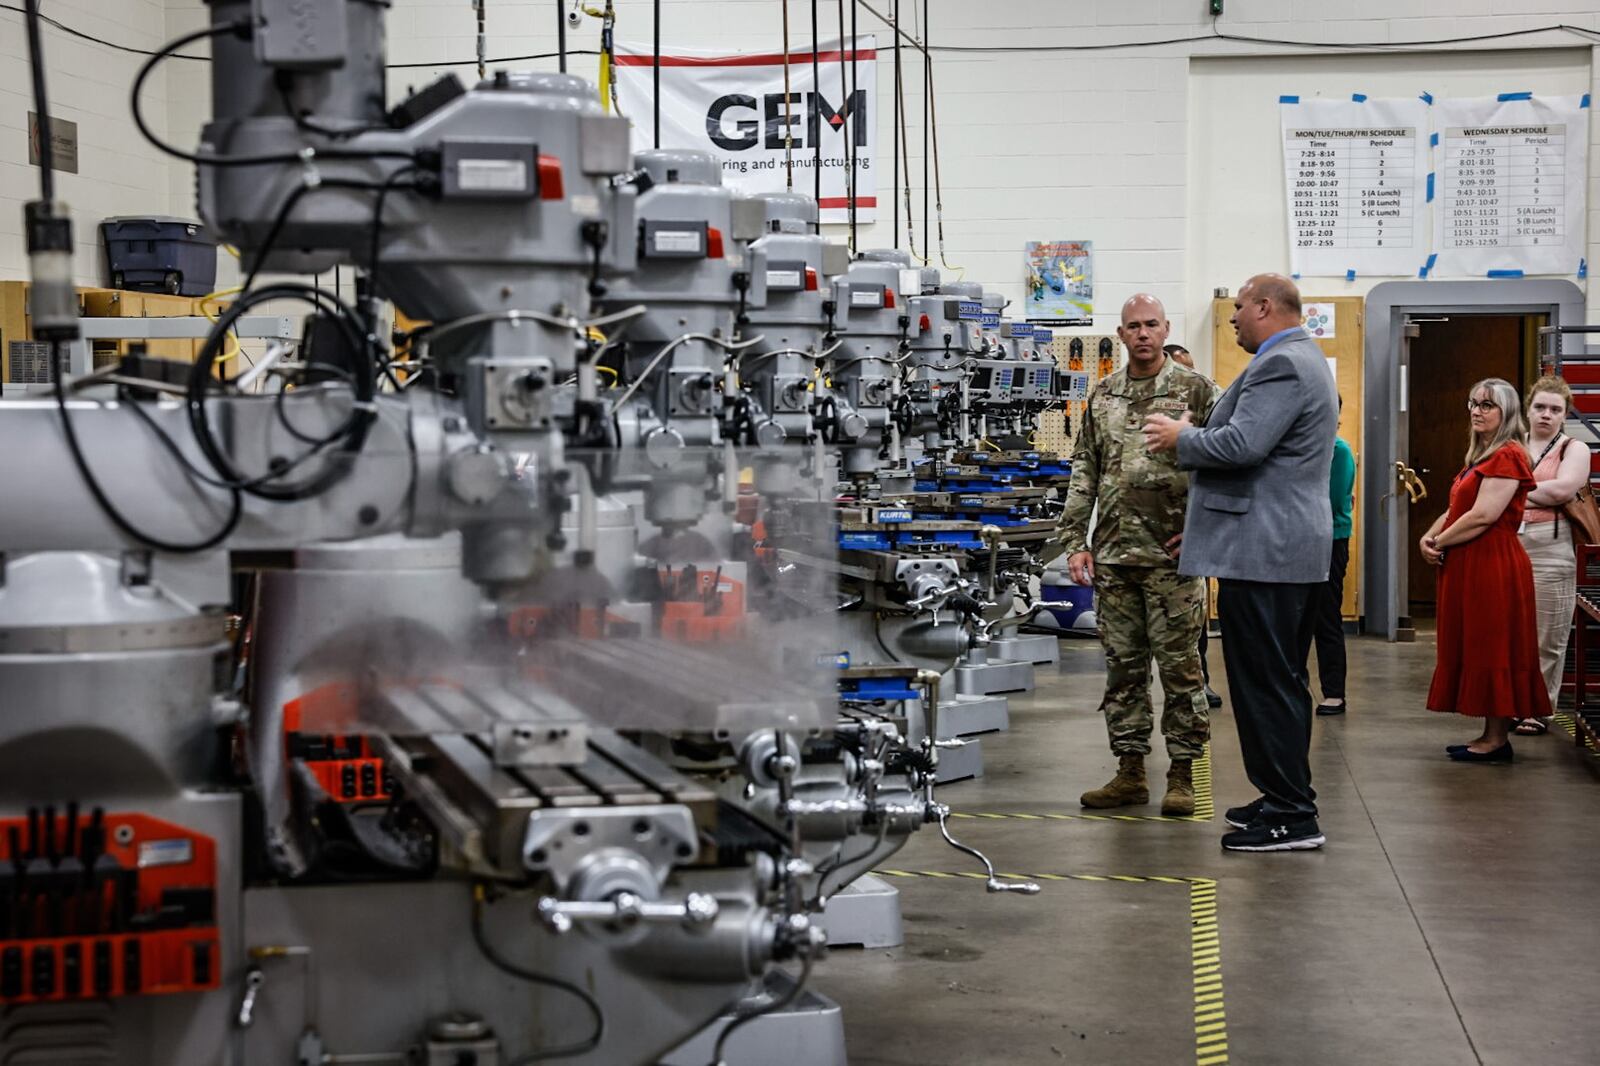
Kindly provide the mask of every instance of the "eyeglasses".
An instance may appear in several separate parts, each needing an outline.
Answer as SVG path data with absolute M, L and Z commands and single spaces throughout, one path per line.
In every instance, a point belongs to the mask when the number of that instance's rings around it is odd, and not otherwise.
M 1493 400 L 1485 400 L 1479 401 L 1468 399 L 1466 406 L 1468 412 L 1486 412 L 1490 410 L 1498 410 L 1498 406 Z

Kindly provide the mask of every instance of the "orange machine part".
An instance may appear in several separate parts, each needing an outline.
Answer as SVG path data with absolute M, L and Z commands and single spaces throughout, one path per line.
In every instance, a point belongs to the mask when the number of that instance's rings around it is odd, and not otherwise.
M 219 933 L 213 923 L 176 929 L 95 933 L 75 929 L 75 935 L 0 939 L 0 1003 L 10 1004 L 192 992 L 220 988 Z M 140 813 L 105 814 L 105 853 L 117 859 L 123 870 L 139 870 L 134 911 L 142 914 L 159 908 L 166 889 L 210 890 L 215 908 L 217 847 L 210 837 Z M 187 856 L 184 860 L 139 867 L 141 850 L 152 844 Z M 0 861 L 10 862 L 9 831 L 26 832 L 26 819 L 0 819 Z M 116 901 L 116 886 L 109 882 L 102 888 L 97 925 L 107 926 Z M 41 991 L 36 978 L 41 971 L 51 974 L 48 991 Z M 81 814 L 74 831 L 80 833 L 92 818 Z M 79 915 L 70 904 L 64 911 L 76 926 Z M 20 967 L 20 987 L 8 972 Z M 56 832 L 65 834 L 66 822 L 62 818 Z

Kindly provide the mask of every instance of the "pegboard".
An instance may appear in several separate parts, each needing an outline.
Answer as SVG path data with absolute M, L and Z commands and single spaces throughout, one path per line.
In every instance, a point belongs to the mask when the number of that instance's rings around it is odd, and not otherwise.
M 1068 335 L 1058 332 L 1045 348 L 1053 357 L 1061 371 L 1081 371 L 1089 373 L 1091 390 L 1100 380 L 1122 367 L 1123 349 L 1114 335 Z M 1064 412 L 1052 411 L 1042 414 L 1035 442 L 1037 449 L 1056 452 L 1064 456 L 1070 456 L 1077 431 L 1081 423 L 1085 402 L 1070 402 Z

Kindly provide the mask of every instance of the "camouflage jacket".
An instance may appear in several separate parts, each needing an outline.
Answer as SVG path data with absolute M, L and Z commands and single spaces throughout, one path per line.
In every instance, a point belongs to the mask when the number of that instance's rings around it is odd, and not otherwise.
M 1177 419 L 1187 410 L 1196 425 L 1203 425 L 1221 391 L 1212 381 L 1168 358 L 1159 372 L 1151 378 L 1130 378 L 1125 368 L 1100 381 L 1088 399 L 1073 453 L 1071 482 L 1058 533 L 1067 554 L 1092 549 L 1097 563 L 1144 566 L 1172 564 L 1165 542 L 1183 530 L 1190 474 L 1178 468 L 1175 452 L 1150 454 L 1141 432 L 1148 414 L 1161 413 Z M 1098 506 L 1091 545 L 1090 519 Z

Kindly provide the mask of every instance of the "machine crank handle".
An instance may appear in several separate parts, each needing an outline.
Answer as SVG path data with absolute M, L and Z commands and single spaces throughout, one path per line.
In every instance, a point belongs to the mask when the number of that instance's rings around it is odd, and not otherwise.
M 239 1028 L 248 1028 L 253 1024 L 256 1001 L 264 981 L 264 971 L 259 967 L 251 967 L 247 972 L 245 978 L 245 989 L 236 1018 Z
M 987 872 L 986 891 L 990 893 L 1020 893 L 1026 895 L 1036 895 L 1042 890 L 1037 883 L 1029 881 L 1007 882 L 998 878 L 993 865 L 985 855 L 976 849 L 958 841 L 950 834 L 947 822 L 949 811 L 948 806 L 943 804 L 932 804 L 932 812 L 938 820 L 941 833 L 947 843 L 958 850 L 975 858 L 982 862 Z
M 715 897 L 702 893 L 690 893 L 682 903 L 659 902 L 646 900 L 634 893 L 624 891 L 602 901 L 569 901 L 548 897 L 540 898 L 536 914 L 543 925 L 556 935 L 567 933 L 579 922 L 614 924 L 626 928 L 645 922 L 665 924 L 680 924 L 692 931 L 707 928 L 714 923 L 721 909 Z

